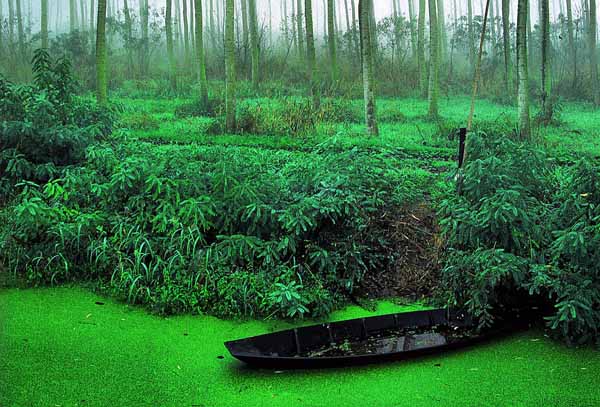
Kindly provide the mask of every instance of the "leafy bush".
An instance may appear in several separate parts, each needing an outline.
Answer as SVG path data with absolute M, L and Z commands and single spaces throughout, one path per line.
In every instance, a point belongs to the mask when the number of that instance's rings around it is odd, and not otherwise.
M 155 146 L 143 143 L 133 143 L 115 147 L 100 145 L 88 148 L 86 167 L 72 170 L 42 187 L 30 184 L 23 188 L 14 205 L 2 211 L 11 221 L 0 227 L 0 259 L 10 271 L 39 283 L 52 283 L 77 279 L 100 279 L 126 300 L 149 305 L 159 312 L 207 311 L 219 315 L 321 315 L 330 311 L 339 300 L 350 294 L 368 271 L 394 268 L 395 254 L 386 222 L 381 221 L 383 214 L 403 211 L 406 206 L 423 198 L 417 191 L 425 190 L 431 176 L 416 168 L 412 170 L 386 152 L 351 150 L 339 153 L 324 144 L 306 153 L 245 148 L 194 146 Z
M 469 160 L 464 171 L 463 194 L 448 198 L 441 205 L 442 227 L 449 249 L 449 253 L 443 275 L 447 298 L 451 303 L 463 305 L 479 317 L 482 325 L 492 324 L 499 307 L 521 303 L 531 296 L 538 301 L 546 301 L 553 309 L 547 316 L 548 325 L 555 333 L 571 343 L 582 343 L 597 339 L 600 322 L 600 190 L 600 168 L 584 160 L 570 168 L 555 167 L 542 151 L 528 145 L 515 143 L 501 137 L 474 137 L 469 146 Z
M 0 200 L 6 200 L 16 184 L 22 181 L 46 182 L 60 174 L 64 168 L 81 162 L 84 158 L 86 147 L 101 134 L 109 132 L 112 122 L 110 113 L 91 104 L 74 97 L 74 84 L 68 60 L 62 59 L 53 62 L 45 51 L 40 50 L 35 53 L 33 61 L 34 83 L 30 85 L 14 85 L 0 76 L 0 116 L 2 120 L 0 127 Z
M 214 117 L 223 114 L 224 110 L 224 100 L 219 97 L 211 97 L 209 100 L 207 105 L 200 100 L 196 100 L 178 105 L 175 110 L 175 116 L 179 118 L 198 117 L 206 116 L 207 117 Z
M 160 121 L 153 115 L 143 111 L 139 112 L 134 112 L 125 116 L 121 120 L 121 125 L 132 130 L 157 130 L 160 126 Z
M 311 101 L 307 99 L 299 98 L 286 98 L 274 103 L 269 100 L 259 99 L 242 101 L 238 106 L 238 130 L 243 133 L 274 135 L 306 135 L 314 131 L 318 116 L 314 114 Z

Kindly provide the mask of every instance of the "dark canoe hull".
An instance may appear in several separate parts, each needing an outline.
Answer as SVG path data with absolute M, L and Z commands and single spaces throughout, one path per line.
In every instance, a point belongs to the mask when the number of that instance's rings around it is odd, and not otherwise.
M 324 368 L 366 364 L 404 360 L 466 347 L 476 344 L 503 333 L 507 329 L 497 328 L 481 333 L 456 338 L 452 336 L 453 329 L 468 329 L 473 327 L 473 320 L 463 313 L 441 309 L 394 314 L 315 325 L 293 329 L 228 342 L 224 343 L 231 355 L 243 362 L 256 367 L 278 369 L 293 369 Z M 331 356 L 311 356 L 309 350 L 325 346 L 330 343 L 351 342 L 360 343 L 371 340 L 380 344 L 370 351 Z M 377 339 L 382 332 L 412 329 L 423 330 L 440 328 L 442 333 L 432 333 L 411 336 L 407 335 Z

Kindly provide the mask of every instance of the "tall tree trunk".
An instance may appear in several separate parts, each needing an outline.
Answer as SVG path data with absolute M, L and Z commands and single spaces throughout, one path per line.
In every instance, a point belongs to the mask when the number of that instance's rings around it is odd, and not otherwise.
M 415 21 L 415 13 L 414 0 L 408 0 L 409 10 L 410 37 L 411 43 L 411 49 L 413 61 L 417 59 L 417 33 Z
M 233 133 L 236 129 L 236 75 L 235 38 L 235 19 L 234 15 L 235 11 L 235 0 L 225 0 L 225 49 L 226 95 L 226 130 Z
M 107 93 L 108 84 L 107 81 L 107 56 L 106 39 L 105 26 L 106 22 L 107 0 L 98 0 L 97 20 L 96 29 L 96 93 L 97 103 L 101 105 L 106 105 L 108 100 Z
M 346 20 L 346 31 L 349 32 L 350 32 L 351 28 L 350 17 L 349 11 L 348 0 L 344 0 L 345 22 Z
M 288 20 L 289 22 L 287 7 L 287 0 L 281 0 L 282 2 L 283 18 L 283 30 L 284 38 L 286 45 L 286 47 L 289 40 L 289 29 Z
M 468 0 L 467 7 L 468 19 L 467 20 L 468 28 L 467 26 L 468 33 L 468 37 L 469 57 L 471 66 L 474 68 L 475 60 L 475 47 L 474 40 L 473 19 L 473 15 L 472 0 Z
M 248 16 L 248 0 L 241 0 L 241 8 L 242 30 L 242 39 L 243 58 L 244 64 L 247 64 L 247 53 L 249 45 L 249 39 Z M 247 68 L 245 66 L 243 70 L 247 72 Z
M 296 27 L 297 27 L 295 23 L 296 13 L 295 9 L 296 5 L 294 4 L 296 4 L 294 0 L 292 0 L 291 3 L 291 25 L 292 43 L 292 47 L 295 53 L 298 53 L 298 40 Z
M 377 136 L 379 132 L 376 117 L 376 102 L 374 94 L 374 76 L 373 71 L 374 67 L 373 47 L 371 39 L 372 30 L 370 26 L 372 23 L 371 13 L 372 9 L 371 4 L 372 0 L 359 0 L 359 21 L 361 40 L 361 54 L 363 77 L 363 84 L 365 111 L 365 119 L 368 133 L 373 136 Z
M 520 135 L 522 139 L 529 139 L 530 135 L 529 100 L 528 86 L 529 88 L 528 71 L 527 32 L 528 6 L 528 0 L 518 0 L 517 23 L 517 38 L 516 42 L 517 52 L 518 97 L 517 101 L 518 109 L 518 127 Z
M 123 9 L 125 21 L 125 31 L 126 29 L 125 37 L 125 46 L 127 53 L 128 61 L 128 65 L 129 77 L 133 76 L 133 43 L 133 31 L 131 15 L 127 0 L 123 0 Z
M 507 94 L 510 95 L 512 94 L 512 75 L 511 58 L 510 35 L 510 5 L 509 0 L 502 0 L 502 16 L 503 38 L 504 67 L 504 75 L 505 89 Z
M 210 28 L 209 29 L 210 36 L 211 42 L 211 47 L 214 51 L 217 47 L 217 34 L 215 18 L 214 5 L 213 0 L 209 0 L 209 7 L 208 20 Z
M 297 36 L 298 38 L 298 48 L 299 56 L 301 60 L 303 59 L 305 54 L 304 43 L 304 36 L 302 20 L 303 20 L 303 15 L 302 0 L 297 0 L 296 13 Z
M 189 28 L 188 13 L 187 0 L 182 0 L 183 24 L 184 49 L 184 63 L 186 71 L 189 66 L 190 62 L 190 49 Z
M 374 61 L 377 59 L 377 54 L 379 46 L 378 42 L 377 31 L 377 24 L 375 12 L 374 1 L 370 0 L 369 2 L 370 6 L 370 28 L 371 32 L 370 35 L 370 39 L 372 46 L 372 54 Z
M 202 13 L 203 9 L 202 4 L 202 0 L 194 0 L 195 4 L 195 30 L 196 42 L 195 40 L 196 48 L 196 63 L 198 79 L 200 86 L 200 100 L 203 107 L 208 107 L 208 85 L 205 62 L 205 56 L 203 34 L 203 17 Z
M 181 17 L 180 0 L 170 0 L 173 1 L 174 9 L 172 15 L 173 24 L 174 46 L 174 50 L 176 57 L 176 64 L 178 69 L 182 64 L 178 61 L 182 55 L 181 50 L 183 49 L 182 33 L 181 26 Z
M 77 22 L 76 5 L 75 0 L 69 0 L 69 15 L 70 33 L 73 33 L 77 28 Z
M 338 77 L 337 66 L 336 43 L 336 36 L 334 24 L 334 0 L 327 0 L 327 21 L 328 45 L 331 68 L 331 78 L 334 83 L 336 82 Z
M 27 60 L 26 59 L 25 50 L 25 36 L 23 22 L 22 13 L 21 0 L 16 0 L 15 6 L 16 10 L 18 41 L 19 54 L 23 61 Z
M 437 7 L 438 29 L 438 35 L 440 46 L 438 51 L 438 55 L 440 66 L 445 59 L 447 55 L 447 44 L 446 27 L 444 7 L 444 0 L 437 0 Z
M 169 67 L 169 74 L 171 90 L 175 92 L 177 89 L 177 70 L 174 52 L 173 24 L 172 15 L 172 0 L 166 0 L 165 22 L 166 44 L 168 57 Z
M 357 23 L 356 9 L 355 0 L 351 0 L 352 23 L 352 37 L 357 54 L 360 54 L 360 42 L 359 38 L 358 29 L 356 25 Z M 358 55 L 358 58 L 360 58 L 360 55 Z
M 269 34 L 269 46 L 272 46 L 273 42 L 273 38 L 272 19 L 272 0 L 268 0 L 268 12 L 269 20 L 268 24 Z
M 15 19 L 14 14 L 14 5 L 13 0 L 8 0 L 8 30 L 9 34 L 8 43 L 9 49 L 14 43 L 15 38 L 14 33 L 14 23 Z
M 589 0 L 589 28 L 588 32 L 589 38 L 590 65 L 591 73 L 591 78 L 593 101 L 596 106 L 600 105 L 600 95 L 597 60 L 597 27 L 596 4 L 596 0 Z
M 489 9 L 490 27 L 491 38 L 490 45 L 492 53 L 494 57 L 494 59 L 497 55 L 495 44 L 496 44 L 496 30 L 495 21 L 494 6 L 494 2 L 495 1 L 491 0 L 490 8 Z
M 531 1 L 527 0 L 527 38 L 528 44 L 527 42 L 528 56 L 528 67 L 533 66 L 532 59 L 533 53 L 532 51 L 534 48 L 532 30 L 532 22 L 531 5 Z
M 425 57 L 425 33 L 426 25 L 425 21 L 426 7 L 426 0 L 419 0 L 418 34 L 418 66 L 419 72 L 420 92 L 422 97 L 425 97 L 427 94 L 427 63 Z
M 2 25 L 3 25 L 4 19 L 3 3 L 4 2 L 0 1 L 0 57 L 2 57 L 5 43 L 4 31 Z M 47 7 L 47 2 L 46 4 L 46 9 Z M 42 3 L 42 8 L 44 7 Z M 43 22 L 42 24 L 42 29 L 43 27 Z
M 430 41 L 430 54 L 428 100 L 429 105 L 428 114 L 431 117 L 438 117 L 439 115 L 438 103 L 439 83 L 439 46 L 437 14 L 437 9 L 436 0 L 429 0 Z
M 80 24 L 82 33 L 87 31 L 86 25 L 85 10 L 85 4 L 84 0 L 80 0 Z
M 48 4 L 47 0 L 41 0 L 41 47 L 47 50 L 48 46 Z M 0 22 L 2 18 L 0 11 Z
M 260 64 L 259 59 L 260 55 L 257 13 L 256 0 L 249 0 L 248 6 L 249 6 L 250 39 L 251 43 L 252 72 L 252 81 L 254 89 L 258 90 L 260 82 Z
M 571 62 L 573 63 L 573 73 L 572 71 L 573 79 L 573 86 L 576 86 L 577 82 L 577 51 L 575 46 L 574 37 L 573 17 L 572 10 L 572 0 L 566 0 L 567 21 L 568 41 L 568 45 Z
M 95 46 L 95 14 L 96 9 L 95 4 L 95 0 L 91 0 L 89 4 L 90 5 L 89 12 L 89 34 L 90 44 L 92 48 Z
M 312 4 L 312 0 L 305 0 L 305 6 L 304 11 L 305 15 L 306 37 L 306 43 L 307 51 L 306 55 L 307 59 L 307 74 L 310 87 L 313 104 L 313 108 L 315 111 L 320 108 L 320 97 L 316 82 L 316 58 L 314 38 Z
M 550 25 L 549 0 L 540 0 L 541 10 L 541 20 L 540 22 L 541 30 L 541 108 L 545 119 L 550 120 L 552 116 L 552 105 L 550 100 L 551 92 L 551 72 L 550 49 Z
M 142 54 L 142 65 L 141 69 L 144 76 L 148 74 L 149 54 L 149 5 L 148 0 L 140 0 L 140 18 L 141 22 Z
M 189 0 L 189 27 L 190 49 L 190 57 L 191 59 L 190 64 L 194 60 L 196 51 L 196 46 L 195 39 L 196 41 L 195 30 L 195 5 L 194 0 Z

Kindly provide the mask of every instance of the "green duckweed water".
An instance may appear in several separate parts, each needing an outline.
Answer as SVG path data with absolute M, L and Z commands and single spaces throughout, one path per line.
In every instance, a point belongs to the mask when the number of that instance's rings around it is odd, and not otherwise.
M 30 406 L 287 406 L 521 406 L 600 406 L 600 353 L 592 348 L 571 349 L 547 339 L 541 331 L 530 331 L 467 350 L 413 361 L 344 369 L 286 372 L 260 371 L 247 368 L 229 356 L 223 346 L 223 341 L 289 327 L 286 323 L 270 321 L 225 321 L 205 316 L 191 316 L 160 318 L 79 288 L 65 287 L 60 289 L 0 290 L 0 407 Z M 382 302 L 375 313 L 354 307 L 335 313 L 332 320 L 415 309 Z

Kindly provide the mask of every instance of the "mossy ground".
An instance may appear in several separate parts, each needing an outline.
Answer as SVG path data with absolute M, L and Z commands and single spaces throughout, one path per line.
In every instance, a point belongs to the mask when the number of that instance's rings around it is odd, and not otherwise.
M 417 360 L 356 368 L 310 371 L 278 372 L 249 369 L 229 356 L 223 346 L 223 341 L 289 327 L 288 323 L 271 321 L 225 321 L 205 316 L 185 316 L 165 319 L 150 315 L 146 311 L 112 301 L 80 288 L 65 287 L 46 289 L 3 289 L 0 294 L 0 406 L 287 406 L 570 406 L 600 406 L 600 353 L 592 349 L 572 349 L 546 338 L 542 332 L 533 330 L 466 350 Z M 332 315 L 331 319 L 343 319 L 374 314 L 357 307 L 351 307 Z M 382 302 L 376 312 L 384 313 L 415 309 Z

